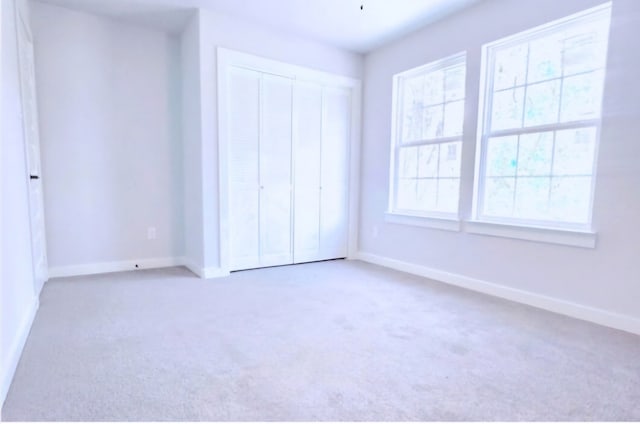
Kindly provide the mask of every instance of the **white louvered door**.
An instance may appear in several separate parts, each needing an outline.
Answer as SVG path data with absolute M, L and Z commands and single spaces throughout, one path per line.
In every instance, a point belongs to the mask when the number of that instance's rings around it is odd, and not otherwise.
M 294 224 L 294 259 L 297 263 L 317 260 L 320 252 L 320 202 L 321 168 L 322 124 L 322 86 L 311 83 L 298 83 L 295 88 L 295 94 L 294 98 L 296 106 L 294 114 L 295 148 L 295 156 L 294 207 L 295 211 Z
M 260 165 L 260 235 L 261 257 L 260 266 L 273 266 L 293 263 L 292 246 L 292 176 L 291 171 L 292 149 L 292 79 L 263 73 L 261 95 L 261 112 Z
M 346 89 L 329 87 L 325 87 L 323 91 L 321 169 L 320 226 L 320 249 L 316 260 L 322 260 L 346 257 L 348 252 L 349 179 L 349 155 L 351 120 L 351 91 Z
M 233 67 L 229 76 L 229 85 L 230 93 L 228 109 L 229 149 L 229 201 L 230 209 L 229 220 L 231 269 L 243 269 L 259 267 L 260 261 L 260 101 L 261 73 Z
M 241 67 L 230 66 L 226 83 L 226 112 L 222 115 L 226 120 L 229 190 L 229 267 L 231 271 L 347 257 L 348 248 L 349 186 L 349 156 L 352 96 L 351 89 L 335 87 L 325 82 L 304 81 Z
M 230 230 L 231 270 L 247 269 L 293 263 L 292 242 L 292 175 L 291 171 L 292 109 L 292 79 L 239 68 L 233 68 L 230 74 L 229 118 L 229 170 Z
M 295 139 L 294 252 L 294 261 L 298 263 L 347 257 L 348 216 L 349 156 L 351 116 L 351 91 L 307 82 L 298 82 L 295 88 Z

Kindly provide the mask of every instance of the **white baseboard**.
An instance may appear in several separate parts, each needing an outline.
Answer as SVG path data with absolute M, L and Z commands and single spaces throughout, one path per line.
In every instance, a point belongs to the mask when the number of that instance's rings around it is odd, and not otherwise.
M 202 279 L 207 279 L 223 277 L 228 276 L 230 273 L 218 267 L 213 267 L 205 268 L 197 264 L 193 261 L 188 258 L 181 258 L 181 264 Z
M 183 264 L 182 258 L 149 258 L 147 259 L 131 260 L 111 262 L 77 265 L 58 267 L 53 267 L 49 269 L 49 277 L 52 278 L 76 276 L 97 274 L 135 270 L 138 269 L 151 269 L 178 266 Z
M 640 319 L 624 315 L 530 292 L 509 287 L 465 276 L 410 263 L 363 252 L 359 252 L 357 256 L 360 260 L 404 272 L 428 278 L 467 289 L 535 307 L 579 319 L 640 335 Z
M 206 279 L 228 276 L 229 272 L 217 267 L 204 268 L 187 258 L 183 257 L 171 257 L 169 258 L 158 258 L 144 259 L 88 264 L 58 267 L 53 267 L 49 269 L 49 278 L 67 277 L 98 274 L 136 270 L 139 269 L 153 269 L 180 266 L 184 266 L 201 278 Z
M 217 267 L 210 267 L 204 269 L 202 278 L 208 279 L 225 277 L 230 275 L 230 272 Z
M 204 275 L 204 271 L 203 267 L 197 264 L 193 261 L 188 258 L 184 257 L 182 258 L 181 259 L 181 265 L 185 267 L 200 278 L 205 278 Z
M 8 358 L 6 363 L 2 365 L 2 373 L 0 377 L 0 409 L 3 405 L 10 387 L 27 339 L 31 329 L 37 311 L 39 307 L 39 302 L 36 296 L 30 309 L 26 312 L 15 338 L 8 348 Z

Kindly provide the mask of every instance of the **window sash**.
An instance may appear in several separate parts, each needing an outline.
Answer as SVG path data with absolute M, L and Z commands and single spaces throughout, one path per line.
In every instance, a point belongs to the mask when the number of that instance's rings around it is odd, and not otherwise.
M 611 3 L 603 5 L 578 14 L 560 23 L 556 21 L 518 35 L 512 36 L 484 46 L 482 58 L 480 115 L 478 132 L 479 138 L 476 148 L 477 153 L 474 185 L 473 214 L 476 220 L 493 223 L 564 229 L 591 230 L 592 221 L 597 159 L 601 128 L 602 104 L 597 118 L 530 126 L 525 126 L 525 119 L 527 95 L 527 89 L 531 86 L 552 81 L 560 81 L 560 88 L 557 96 L 559 113 L 561 113 L 564 79 L 601 71 L 606 74 L 606 67 L 599 66 L 582 72 L 566 73 L 563 65 L 560 70 L 560 76 L 533 82 L 528 82 L 529 77 L 530 43 L 576 25 L 581 25 L 595 22 L 610 16 Z M 595 127 L 595 136 L 594 155 L 591 173 L 587 175 L 591 180 L 586 223 L 561 221 L 552 219 L 526 219 L 510 216 L 494 216 L 485 214 L 485 192 L 487 179 L 492 178 L 486 174 L 489 139 L 498 137 L 519 136 L 530 134 L 577 129 Z M 509 88 L 494 90 L 496 58 L 497 51 L 517 46 L 527 43 L 527 57 L 524 83 Z M 493 130 L 492 119 L 495 93 L 519 89 L 524 89 L 520 128 Z M 562 175 L 556 174 L 551 170 L 549 178 L 562 178 Z M 526 176 L 518 176 L 516 168 L 516 175 L 508 178 L 531 178 Z M 517 193 L 517 186 L 514 186 L 514 200 Z M 610 40 L 605 38 L 605 50 Z M 602 93 L 598 102 L 602 103 L 604 97 Z M 566 177 L 580 177 L 575 174 Z M 516 207 L 515 200 L 512 207 Z M 557 119 L 561 119 L 559 114 Z
M 473 215 L 476 220 L 495 223 L 564 229 L 585 230 L 591 230 L 598 150 L 601 127 L 601 119 L 592 120 L 569 123 L 561 126 L 555 125 L 547 125 L 534 128 L 528 128 L 524 131 L 509 130 L 496 132 L 482 136 L 479 146 L 480 155 L 477 165 L 480 172 L 476 171 L 479 176 L 475 181 Z M 590 174 L 554 174 L 552 168 L 550 173 L 543 175 L 518 175 L 517 170 L 513 176 L 490 176 L 486 174 L 488 147 L 488 139 L 497 137 L 514 136 L 577 129 L 586 129 L 595 128 L 595 141 L 593 161 Z M 485 214 L 485 195 L 486 183 L 487 179 L 510 178 L 517 179 L 536 178 L 573 178 L 591 178 L 590 196 L 589 201 L 588 217 L 585 223 L 562 221 L 549 219 L 545 220 L 502 216 L 502 217 Z M 517 194 L 517 184 L 514 190 L 514 199 Z M 515 209 L 515 199 L 513 207 Z
M 430 140 L 426 140 L 409 144 L 399 144 L 394 147 L 394 176 L 393 180 L 390 207 L 390 212 L 414 216 L 418 216 L 449 219 L 458 217 L 460 197 L 460 185 L 457 192 L 458 204 L 455 212 L 445 212 L 434 209 L 408 209 L 398 207 L 398 186 L 401 180 L 407 180 L 424 181 L 428 180 L 437 182 L 445 180 L 454 181 L 461 181 L 461 168 L 457 177 L 445 176 L 440 176 L 439 170 L 437 176 L 433 177 L 421 177 L 417 175 L 415 178 L 401 178 L 399 174 L 400 164 L 400 153 L 401 149 L 424 146 L 448 144 L 454 142 L 459 142 L 462 144 L 462 136 L 450 137 Z M 438 164 L 440 159 L 438 156 Z
M 442 136 L 412 140 L 403 140 L 404 124 L 405 81 L 409 79 L 428 75 L 429 73 L 441 71 L 445 73 L 452 68 L 463 67 L 464 73 L 464 79 L 466 79 L 466 53 L 461 53 L 395 75 L 393 93 L 393 128 L 392 139 L 390 179 L 389 212 L 398 214 L 429 218 L 444 218 L 449 219 L 458 217 L 460 197 L 460 183 L 458 186 L 456 212 L 452 213 L 428 209 L 405 209 L 398 207 L 398 186 L 401 180 L 400 173 L 400 153 L 401 149 L 458 142 L 462 143 L 463 133 L 449 136 Z M 443 86 L 443 101 L 430 104 L 424 104 L 423 108 L 441 107 L 444 111 L 447 104 L 461 102 L 466 106 L 466 94 L 459 98 L 453 99 L 447 99 L 447 89 Z M 416 177 L 415 181 L 426 180 L 438 181 L 451 180 L 461 181 L 460 170 L 457 177 L 443 177 L 423 178 Z

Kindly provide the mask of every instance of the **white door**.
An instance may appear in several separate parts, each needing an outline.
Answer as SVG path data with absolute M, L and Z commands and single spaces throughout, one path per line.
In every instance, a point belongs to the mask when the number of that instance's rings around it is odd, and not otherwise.
M 260 266 L 260 112 L 260 97 L 261 73 L 234 67 L 230 71 L 228 84 L 230 92 L 227 117 L 229 137 L 229 202 L 230 270 L 254 268 Z
M 341 258 L 347 257 L 348 245 L 349 152 L 351 121 L 351 90 L 305 82 L 297 82 L 295 89 L 294 127 L 296 131 L 295 142 L 295 158 L 294 259 L 295 263 Z
M 322 115 L 322 86 L 317 84 L 298 82 L 295 88 L 294 105 L 295 152 L 294 207 L 294 263 L 299 263 L 318 260 L 320 252 L 320 197 L 321 175 Z
M 292 144 L 292 79 L 234 67 L 230 69 L 228 105 L 229 159 L 229 191 L 230 211 L 229 215 L 230 231 L 230 271 L 287 264 L 293 263 L 292 240 Z
M 25 142 L 26 157 L 29 176 L 29 197 L 32 249 L 36 293 L 39 293 L 42 286 L 48 279 L 48 267 L 47 260 L 43 194 L 40 155 L 40 147 L 35 79 L 34 48 L 28 18 L 23 11 L 21 2 L 16 2 L 16 13 L 22 107 Z
M 320 221 L 320 250 L 318 260 L 341 258 L 347 257 L 348 251 L 349 193 L 349 156 L 351 121 L 351 90 L 342 88 L 325 87 L 323 91 L 321 172 Z
M 260 176 L 260 266 L 269 266 L 289 264 L 293 263 L 292 238 L 292 100 L 292 79 L 268 74 L 263 74 L 262 80 L 261 99 Z
M 345 86 L 342 78 L 295 79 L 242 64 L 223 69 L 221 81 L 221 143 L 225 143 L 222 158 L 227 157 L 229 162 L 221 164 L 222 173 L 227 167 L 228 182 L 228 210 L 221 211 L 229 223 L 228 237 L 223 240 L 223 249 L 228 245 L 229 258 L 228 267 L 230 271 L 331 259 L 344 258 L 348 255 L 350 150 L 353 89 Z

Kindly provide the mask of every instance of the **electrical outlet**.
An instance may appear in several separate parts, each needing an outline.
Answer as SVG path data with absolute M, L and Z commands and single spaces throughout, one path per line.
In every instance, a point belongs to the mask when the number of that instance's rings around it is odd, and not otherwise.
M 379 229 L 377 225 L 372 227 L 372 234 L 374 238 L 377 238 L 379 234 Z
M 148 241 L 149 240 L 155 240 L 157 237 L 157 232 L 155 227 L 148 227 L 147 234 Z

